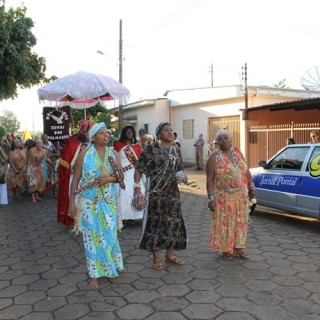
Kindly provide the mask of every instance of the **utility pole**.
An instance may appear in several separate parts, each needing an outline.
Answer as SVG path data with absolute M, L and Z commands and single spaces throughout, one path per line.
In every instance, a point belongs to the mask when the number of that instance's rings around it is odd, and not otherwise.
M 211 65 L 209 67 L 209 71 L 211 74 L 211 87 L 213 87 L 213 65 L 211 62 Z
M 247 64 L 246 62 L 243 68 L 242 66 L 242 80 L 244 84 L 244 91 L 245 103 L 244 118 L 242 119 L 247 120 L 248 120 L 248 96 L 247 79 Z
M 123 48 L 122 31 L 122 20 L 120 20 L 119 31 L 119 82 L 122 83 L 123 83 L 122 75 L 123 71 L 122 69 L 123 59 Z
M 122 76 L 123 70 L 122 66 L 123 62 L 123 49 L 122 30 L 122 20 L 120 20 L 119 31 L 119 82 L 122 83 L 123 81 Z M 123 119 L 123 107 L 120 103 L 119 106 L 118 123 L 119 135 L 121 134 Z

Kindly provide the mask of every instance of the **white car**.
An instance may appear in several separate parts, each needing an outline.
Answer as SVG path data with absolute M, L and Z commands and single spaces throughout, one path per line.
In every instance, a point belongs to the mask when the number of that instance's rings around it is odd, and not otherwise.
M 282 149 L 268 161 L 259 161 L 260 167 L 250 169 L 256 190 L 256 196 L 258 204 L 265 206 L 282 210 L 300 215 L 309 216 L 315 218 L 320 218 L 320 144 L 291 144 Z

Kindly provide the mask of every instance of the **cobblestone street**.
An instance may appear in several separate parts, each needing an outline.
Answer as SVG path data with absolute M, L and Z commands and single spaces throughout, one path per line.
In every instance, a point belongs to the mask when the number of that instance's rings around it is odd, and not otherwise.
M 101 280 L 99 290 L 89 290 L 88 280 L 81 236 L 71 234 L 70 229 L 56 223 L 56 198 L 49 192 L 41 202 L 33 204 L 27 195 L 21 200 L 12 203 L 0 212 L 0 319 L 46 320 L 61 319 L 90 319 L 111 320 L 116 319 L 179 320 L 190 319 L 249 320 L 253 319 L 266 320 L 319 320 L 320 306 L 320 221 L 263 213 L 259 207 L 251 217 L 247 251 L 251 260 L 236 258 L 229 261 L 222 259 L 220 255 L 208 249 L 208 240 L 210 225 L 210 213 L 207 209 L 207 201 L 201 185 L 197 187 L 189 185 L 181 191 L 183 210 L 189 240 L 187 249 L 176 254 L 186 262 L 183 266 L 170 265 L 164 261 L 164 271 L 153 271 L 151 256 L 137 247 L 141 228 L 140 222 L 123 229 L 119 237 L 124 256 L 126 269 L 118 278 Z M 200 178 L 192 176 L 190 182 Z

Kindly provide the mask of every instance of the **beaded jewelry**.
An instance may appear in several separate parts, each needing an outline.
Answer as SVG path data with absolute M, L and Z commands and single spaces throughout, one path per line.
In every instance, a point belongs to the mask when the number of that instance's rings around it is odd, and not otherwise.
M 114 171 L 110 176 L 116 177 L 117 181 L 122 189 L 125 189 L 125 186 L 123 176 L 123 172 L 130 170 L 132 167 L 132 165 L 128 165 L 119 169 L 117 169 L 117 167 L 112 157 L 109 156 L 108 159 Z M 95 181 L 93 181 L 75 190 L 74 194 L 77 195 L 92 188 L 97 186 L 99 184 Z
M 170 181 L 170 180 L 174 173 L 174 170 L 177 158 L 174 146 L 170 146 L 169 150 L 165 150 L 161 144 L 159 144 L 164 152 L 167 158 L 164 164 L 155 170 L 154 171 L 153 173 L 156 173 L 152 181 L 158 180 L 155 187 L 153 188 L 152 192 L 157 192 L 162 190 L 167 186 Z M 163 181 L 164 176 L 167 170 L 170 163 L 171 162 L 172 167 L 172 171 L 169 176 L 167 180 L 164 183 L 162 187 L 158 189 L 159 186 Z

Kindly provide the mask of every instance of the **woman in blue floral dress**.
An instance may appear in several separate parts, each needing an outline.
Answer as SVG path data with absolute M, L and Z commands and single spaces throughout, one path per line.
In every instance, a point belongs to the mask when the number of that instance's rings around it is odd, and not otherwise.
M 75 224 L 74 231 L 83 233 L 83 238 L 88 271 L 89 276 L 91 280 L 89 284 L 90 288 L 98 288 L 98 278 L 103 277 L 114 277 L 118 276 L 118 271 L 123 269 L 123 259 L 117 235 L 118 231 L 121 227 L 119 213 L 117 206 L 117 200 L 119 193 L 119 185 L 116 177 L 112 176 L 114 169 L 110 161 L 113 160 L 120 169 L 120 160 L 118 154 L 112 149 L 107 146 L 110 136 L 104 123 L 97 123 L 89 130 L 89 137 L 90 143 L 87 149 L 81 152 L 77 160 L 75 167 L 68 212 L 69 216 L 75 219 Z

